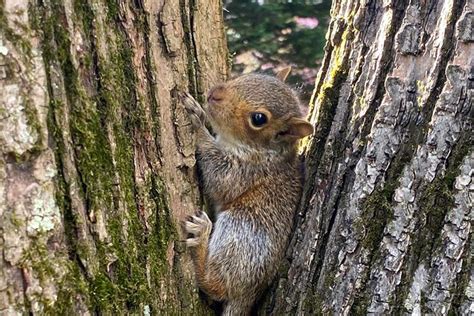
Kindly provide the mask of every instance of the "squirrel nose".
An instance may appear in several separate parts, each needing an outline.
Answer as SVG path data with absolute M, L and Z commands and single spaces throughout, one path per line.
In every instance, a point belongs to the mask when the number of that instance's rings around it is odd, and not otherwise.
M 207 101 L 209 104 L 213 104 L 222 101 L 224 97 L 225 89 L 223 85 L 219 85 L 212 87 L 208 94 Z

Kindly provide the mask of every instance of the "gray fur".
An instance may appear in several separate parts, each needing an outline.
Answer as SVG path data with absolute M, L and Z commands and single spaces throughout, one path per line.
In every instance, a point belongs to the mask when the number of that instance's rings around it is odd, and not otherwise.
M 302 181 L 294 144 L 290 144 L 282 152 L 280 143 L 275 148 L 250 146 L 243 142 L 228 143 L 223 139 L 212 137 L 203 124 L 206 114 L 199 104 L 189 95 L 183 95 L 183 102 L 192 119 L 197 132 L 197 159 L 202 178 L 204 192 L 214 206 L 217 213 L 217 218 L 210 236 L 212 224 L 204 213 L 196 216 L 185 223 L 185 230 L 194 236 L 186 241 L 192 252 L 198 281 L 201 288 L 215 300 L 224 301 L 224 315 L 248 315 L 255 301 L 273 279 L 283 258 L 293 224 L 294 212 L 300 197 Z M 298 103 L 290 89 L 277 79 L 264 76 L 260 77 L 254 75 L 249 82 L 239 79 L 232 83 L 232 87 L 239 86 L 240 91 L 248 91 L 240 95 L 248 101 L 269 107 L 277 117 L 302 116 L 297 107 Z M 285 112 L 282 104 L 287 98 L 292 106 Z M 255 89 L 261 89 L 262 85 L 266 93 L 255 93 Z M 245 89 L 247 85 L 251 85 L 250 89 Z

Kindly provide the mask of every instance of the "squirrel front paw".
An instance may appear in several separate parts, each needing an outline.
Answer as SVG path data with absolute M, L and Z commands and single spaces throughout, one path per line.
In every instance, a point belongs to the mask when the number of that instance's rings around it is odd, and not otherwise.
M 188 217 L 184 223 L 184 228 L 186 233 L 192 235 L 192 237 L 186 239 L 186 245 L 189 247 L 195 247 L 208 240 L 210 234 L 212 229 L 212 223 L 207 214 L 203 211 L 199 211 L 194 215 Z
M 200 104 L 188 93 L 186 92 L 182 92 L 179 96 L 185 108 L 188 113 L 191 120 L 192 124 L 195 129 L 198 129 L 204 126 L 206 118 L 206 115 Z

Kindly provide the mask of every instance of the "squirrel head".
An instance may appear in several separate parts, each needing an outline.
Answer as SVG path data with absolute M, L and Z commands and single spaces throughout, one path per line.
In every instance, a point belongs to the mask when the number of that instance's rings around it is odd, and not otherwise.
M 294 149 L 298 140 L 313 133 L 313 126 L 306 120 L 297 96 L 284 82 L 291 68 L 285 68 L 274 77 L 260 74 L 246 74 L 212 88 L 208 94 L 206 110 L 212 126 L 217 135 L 226 143 L 254 148 L 259 150 L 264 149 L 280 151 Z

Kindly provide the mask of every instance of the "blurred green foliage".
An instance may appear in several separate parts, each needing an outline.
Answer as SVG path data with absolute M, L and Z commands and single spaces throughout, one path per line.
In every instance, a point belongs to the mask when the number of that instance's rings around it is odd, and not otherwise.
M 321 59 L 324 54 L 325 36 L 329 21 L 331 1 L 326 0 L 319 4 L 285 3 L 269 3 L 261 5 L 251 0 L 234 0 L 225 4 L 225 17 L 227 28 L 228 45 L 231 53 L 238 54 L 251 49 L 255 49 L 267 58 L 275 58 L 304 67 L 315 67 L 316 60 Z M 320 25 L 312 29 L 299 27 L 295 21 L 295 17 L 307 17 L 316 18 Z

